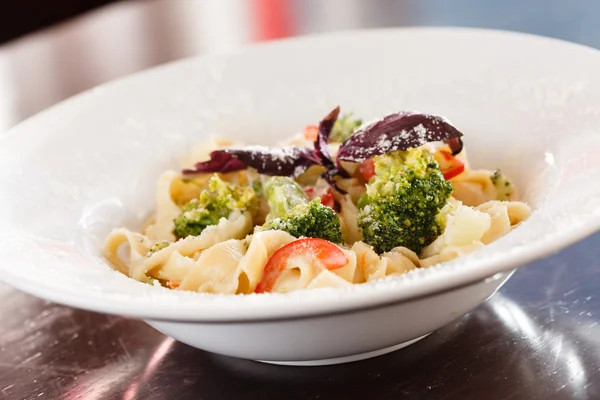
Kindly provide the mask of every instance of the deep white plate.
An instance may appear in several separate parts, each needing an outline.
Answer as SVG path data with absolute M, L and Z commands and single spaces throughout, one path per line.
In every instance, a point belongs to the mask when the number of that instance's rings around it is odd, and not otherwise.
M 169 64 L 99 87 L 62 103 L 20 124 L 0 139 L 0 279 L 29 293 L 75 307 L 142 318 L 167 334 L 199 348 L 239 357 L 289 363 L 323 363 L 346 361 L 380 353 L 427 334 L 474 308 L 497 290 L 515 268 L 556 251 L 600 228 L 600 57 L 599 51 L 547 38 L 497 31 L 428 28 L 352 32 L 302 38 L 256 46 L 235 54 L 191 59 Z M 154 207 L 154 186 L 160 171 L 177 166 L 176 156 L 211 133 L 258 143 L 272 143 L 319 119 L 337 104 L 367 120 L 398 110 L 409 109 L 447 116 L 462 132 L 474 167 L 501 168 L 515 179 L 535 213 L 521 227 L 489 246 L 446 264 L 346 289 L 324 289 L 273 295 L 227 296 L 176 292 L 139 283 L 111 270 L 99 251 L 107 233 L 116 226 L 138 227 Z

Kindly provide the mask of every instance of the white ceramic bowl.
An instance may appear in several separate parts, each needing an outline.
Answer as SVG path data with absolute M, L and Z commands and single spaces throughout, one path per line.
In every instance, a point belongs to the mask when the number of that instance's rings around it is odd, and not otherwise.
M 464 29 L 404 29 L 344 33 L 303 38 L 262 45 L 232 55 L 197 58 L 170 64 L 100 87 L 62 103 L 17 126 L 0 140 L 0 277 L 4 281 L 34 295 L 75 307 L 141 318 L 164 333 L 193 346 L 226 355 L 281 363 L 320 364 L 358 359 L 393 350 L 435 330 L 472 309 L 494 293 L 518 266 L 554 252 L 600 228 L 600 54 L 595 50 L 555 40 L 513 33 Z M 448 117 L 463 132 L 470 157 L 475 167 L 500 167 L 515 179 L 535 213 L 521 227 L 487 247 L 446 264 L 347 289 L 323 289 L 272 295 L 226 296 L 176 292 L 139 283 L 111 270 L 99 252 L 106 234 L 116 226 L 138 227 L 153 208 L 153 187 L 160 172 L 175 165 L 176 156 L 211 133 L 263 143 L 272 142 L 323 116 L 336 104 L 367 119 L 398 110 L 415 109 Z

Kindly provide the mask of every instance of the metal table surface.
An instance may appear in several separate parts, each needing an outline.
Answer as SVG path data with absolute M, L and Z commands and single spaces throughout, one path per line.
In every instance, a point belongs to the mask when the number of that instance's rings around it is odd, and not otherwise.
M 472 312 L 410 347 L 378 358 L 340 366 L 305 368 L 279 367 L 210 354 L 178 343 L 136 320 L 78 310 L 38 299 L 0 284 L 0 399 L 278 399 L 391 398 L 556 399 L 600 399 L 600 234 L 594 235 L 551 257 L 522 267 L 496 295 Z M 0 47 L 0 131 L 69 96 L 100 83 L 158 64 L 189 55 L 229 50 L 250 42 L 282 36 L 355 28 L 415 25 L 455 25 L 503 28 L 547 35 L 600 47 L 599 3 L 592 0 L 565 2 L 559 0 L 521 1 L 363 1 L 359 0 L 317 1 L 240 0 L 202 1 L 167 1 L 120 2 Z

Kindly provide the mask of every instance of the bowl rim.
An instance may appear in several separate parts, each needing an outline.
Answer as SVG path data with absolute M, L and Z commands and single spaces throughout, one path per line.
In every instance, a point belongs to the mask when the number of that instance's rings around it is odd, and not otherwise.
M 65 305 L 98 312 L 131 316 L 146 319 L 169 321 L 214 323 L 257 322 L 328 316 L 365 311 L 370 309 L 401 304 L 474 285 L 492 278 L 497 274 L 513 270 L 530 262 L 550 255 L 600 230 L 600 214 L 596 214 L 580 224 L 566 227 L 560 233 L 534 243 L 524 251 L 514 252 L 487 262 L 479 268 L 466 271 L 453 270 L 451 274 L 440 274 L 443 279 L 428 279 L 425 283 L 403 286 L 400 291 L 387 281 L 382 281 L 376 285 L 353 285 L 352 290 L 327 289 L 312 290 L 310 295 L 296 296 L 296 292 L 283 295 L 265 295 L 277 300 L 270 306 L 256 300 L 260 295 L 239 296 L 233 295 L 211 295 L 191 293 L 193 301 L 185 301 L 185 306 L 181 308 L 183 300 L 177 304 L 162 304 L 142 298 L 127 297 L 128 302 L 124 302 L 119 296 L 90 293 L 85 297 L 77 297 L 72 293 L 54 290 L 52 286 L 33 279 L 25 280 L 11 272 L 9 268 L 0 266 L 0 280 L 27 293 Z M 243 48 L 225 53 L 200 55 L 174 61 L 137 72 L 92 88 L 56 104 L 16 125 L 0 137 L 0 143 L 32 124 L 41 124 L 48 116 L 65 111 L 88 96 L 111 93 L 109 88 L 126 84 L 132 77 L 150 76 L 158 70 L 172 68 L 182 63 L 200 62 L 214 58 L 224 58 L 253 51 L 258 48 L 275 48 L 293 43 L 309 43 L 316 40 L 325 40 L 342 37 L 346 38 L 385 35 L 418 35 L 424 33 L 478 35 L 491 35 L 497 38 L 519 38 L 526 37 L 530 40 L 552 42 L 559 46 L 573 48 L 591 53 L 596 57 L 600 56 L 600 51 L 587 46 L 553 38 L 511 31 L 475 28 L 433 27 L 408 27 L 341 31 L 333 33 L 315 34 L 250 45 Z M 230 304 L 217 310 L 209 309 L 218 302 L 207 301 L 205 296 L 219 296 L 221 305 Z M 235 309 L 243 298 L 253 299 L 240 310 Z M 329 298 L 336 301 L 326 304 L 321 302 Z M 323 293 L 319 297 L 312 293 Z

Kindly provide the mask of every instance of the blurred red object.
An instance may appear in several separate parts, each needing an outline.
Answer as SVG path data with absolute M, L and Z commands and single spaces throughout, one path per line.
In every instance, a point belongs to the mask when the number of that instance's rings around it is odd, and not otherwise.
M 254 17 L 255 26 L 254 33 L 254 39 L 257 41 L 271 40 L 294 35 L 296 29 L 293 25 L 292 2 L 287 0 L 252 0 L 252 9 Z

